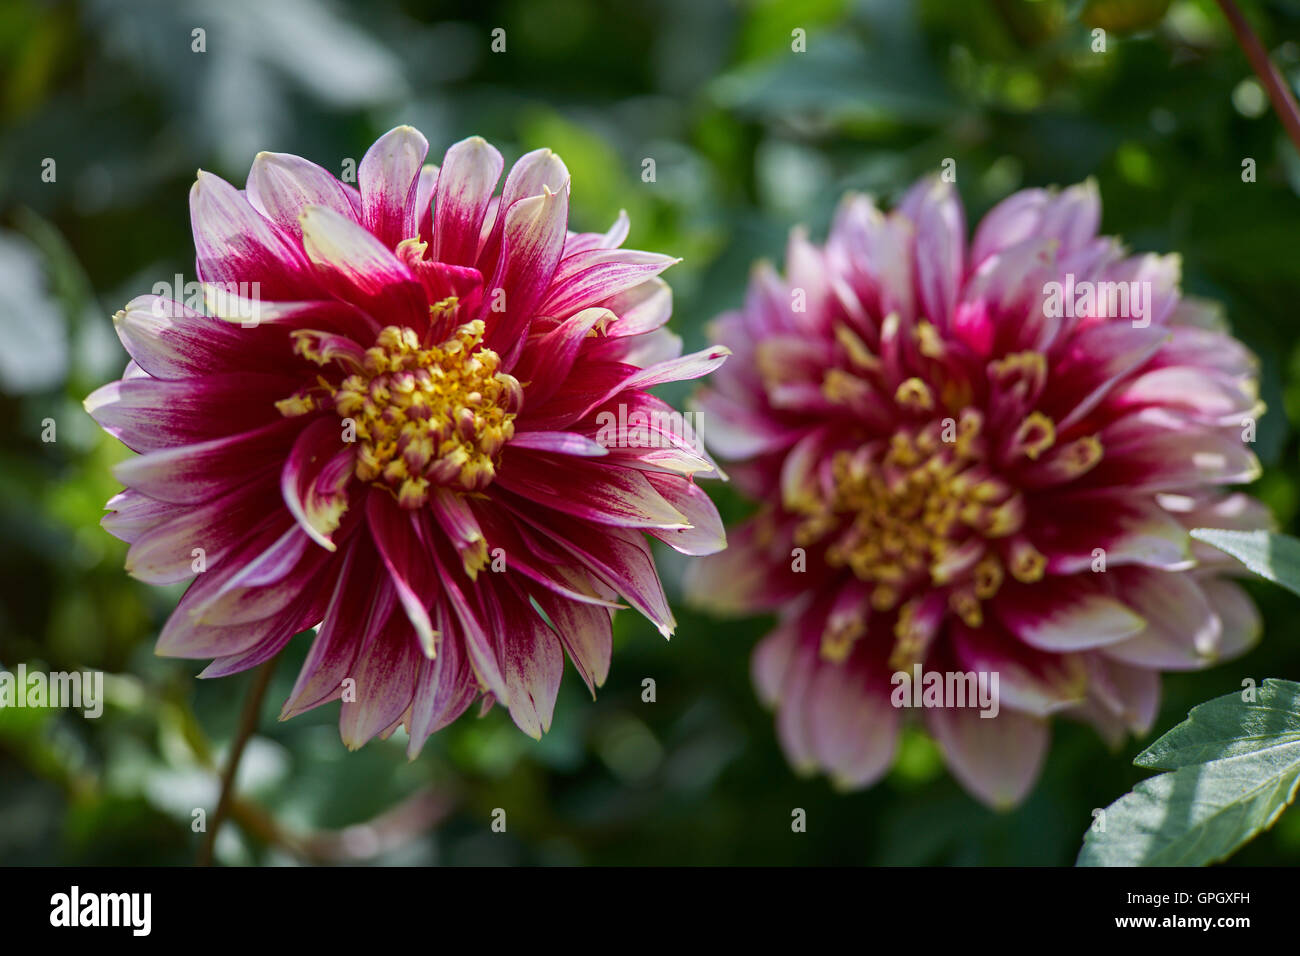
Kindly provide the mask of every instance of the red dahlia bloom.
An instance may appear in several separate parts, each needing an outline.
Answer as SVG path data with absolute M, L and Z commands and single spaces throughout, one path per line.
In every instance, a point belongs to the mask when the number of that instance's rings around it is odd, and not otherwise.
M 243 191 L 201 171 L 190 198 L 199 276 L 211 316 L 157 295 L 135 299 L 114 321 L 132 360 L 123 376 L 88 397 L 86 407 L 104 428 L 140 454 L 118 468 L 126 490 L 112 500 L 104 526 L 131 544 L 127 570 L 144 581 L 167 585 L 197 576 L 160 634 L 159 654 L 215 659 L 203 676 L 227 675 L 266 661 L 303 629 L 321 624 L 283 715 L 288 717 L 342 696 L 341 734 L 350 748 L 404 726 L 412 753 L 481 695 L 506 705 L 519 728 L 536 737 L 549 727 L 563 665 L 563 647 L 592 692 L 609 671 L 611 614 L 619 594 L 668 636 L 674 627 L 644 533 L 692 555 L 718 550 L 725 540 L 716 511 L 691 477 L 715 471 L 688 431 L 663 426 L 610 436 L 601 426 L 629 408 L 661 425 L 673 415 L 647 388 L 704 374 L 721 364 L 725 348 L 681 357 L 679 340 L 665 329 L 672 296 L 658 275 L 675 259 L 619 248 L 629 229 L 625 215 L 605 234 L 567 232 L 569 175 L 549 149 L 521 157 L 495 197 L 503 157 L 480 137 L 455 144 L 438 167 L 423 164 L 428 144 L 418 131 L 401 126 L 376 141 L 358 167 L 358 190 L 295 155 L 261 153 Z
M 1258 465 L 1248 446 L 1258 412 L 1255 361 L 1208 304 L 1180 297 L 1178 257 L 1128 256 L 1116 241 L 1098 236 L 1100 201 L 1092 182 L 1054 194 L 1032 189 L 1009 197 L 983 220 L 969 246 L 956 191 L 924 181 L 887 217 L 861 196 L 844 201 L 823 249 L 794 233 L 783 279 L 766 266 L 756 270 L 743 310 L 720 318 L 717 337 L 736 354 L 701 397 L 714 449 L 739 463 L 730 469 L 739 486 L 763 504 L 725 553 L 704 561 L 693 583 L 699 600 L 724 610 L 781 609 L 779 624 L 754 654 L 754 678 L 763 697 L 778 708 L 778 735 L 794 764 L 826 769 L 844 786 L 865 786 L 889 769 L 906 709 L 918 703 L 954 774 L 975 796 L 999 806 L 1019 801 L 1033 784 L 1048 744 L 1048 715 L 1061 713 L 1087 720 L 1112 742 L 1148 729 L 1156 713 L 1160 671 L 1198 668 L 1244 651 L 1258 637 L 1257 613 L 1238 586 L 1221 578 L 1228 559 L 1188 539 L 1193 526 L 1253 528 L 1269 523 L 1258 502 L 1217 488 L 1256 477 Z M 916 699 L 932 673 L 957 692 L 971 690 L 967 675 L 996 677 L 1000 706 L 962 706 L 956 696 Z

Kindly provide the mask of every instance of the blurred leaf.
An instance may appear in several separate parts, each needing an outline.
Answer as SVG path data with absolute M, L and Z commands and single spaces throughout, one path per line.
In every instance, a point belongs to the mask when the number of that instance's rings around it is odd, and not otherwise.
M 1105 809 L 1105 830 L 1089 830 L 1077 862 L 1081 866 L 1148 865 L 1203 865 L 1222 860 L 1273 823 L 1295 797 L 1300 784 L 1300 684 L 1268 678 L 1259 689 L 1257 701 L 1243 702 L 1246 691 L 1227 694 L 1193 708 L 1187 718 L 1136 758 L 1137 766 L 1174 771 L 1149 779 Z
M 951 119 L 959 111 L 922 49 L 904 39 L 895 44 L 890 36 L 880 37 L 868 46 L 849 33 L 829 33 L 810 36 L 806 53 L 788 52 L 775 59 L 743 67 L 719 77 L 709 88 L 714 98 L 724 107 L 804 125 L 816 120 L 832 124 L 889 120 L 936 125 Z
M 996 0 L 995 5 L 1012 33 L 1021 44 L 1027 47 L 1037 46 L 1059 34 L 1066 20 L 1066 8 L 1063 0 Z
M 1163 19 L 1170 5 L 1170 0 L 1088 0 L 1081 14 L 1081 19 L 1088 26 L 1122 34 L 1152 28 Z
M 1192 537 L 1216 547 L 1241 561 L 1249 570 L 1300 595 L 1300 540 L 1290 536 L 1260 530 L 1252 531 L 1239 531 L 1205 528 L 1191 530 Z

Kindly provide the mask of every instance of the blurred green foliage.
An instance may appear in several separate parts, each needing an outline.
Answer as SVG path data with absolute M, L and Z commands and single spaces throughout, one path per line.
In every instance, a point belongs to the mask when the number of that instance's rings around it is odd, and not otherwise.
M 1176 0 L 1157 27 L 1108 39 L 1100 53 L 1075 1 L 833 0 L 509 0 L 460 4 L 302 0 L 10 0 L 0 10 L 0 664 L 107 670 L 108 709 L 94 722 L 66 712 L 0 709 L 0 863 L 185 863 L 195 856 L 191 809 L 215 802 L 215 767 L 233 731 L 249 676 L 196 682 L 197 663 L 155 658 L 152 640 L 179 594 L 138 585 L 121 571 L 125 547 L 97 527 L 104 502 L 119 489 L 108 469 L 126 453 L 88 420 L 79 401 L 126 363 L 108 317 L 131 297 L 194 267 L 186 195 L 198 166 L 241 184 L 256 150 L 294 151 L 337 171 L 391 125 L 413 123 L 441 150 L 466 134 L 483 134 L 512 158 L 542 144 L 559 151 L 573 173 L 573 226 L 603 230 L 622 207 L 633 219 L 629 245 L 684 257 L 667 275 L 676 295 L 676 329 L 698 348 L 711 317 L 738 304 L 753 259 L 781 257 L 788 228 L 802 222 L 821 236 L 843 190 L 869 190 L 887 201 L 951 156 L 971 221 L 1016 188 L 1099 179 L 1106 229 L 1140 250 L 1181 252 L 1186 289 L 1224 301 L 1237 331 L 1263 358 L 1265 416 L 1257 444 L 1268 471 L 1256 490 L 1294 532 L 1300 467 L 1292 421 L 1300 414 L 1299 163 L 1211 1 Z M 844 795 L 788 769 L 749 682 L 748 653 L 769 622 L 717 622 L 682 609 L 671 645 L 631 613 L 618 616 L 612 676 L 594 704 L 567 673 L 552 731 L 539 745 L 519 733 L 500 709 L 440 732 L 413 764 L 394 740 L 348 754 L 337 739 L 335 705 L 282 724 L 274 720 L 309 640 L 290 643 L 240 773 L 241 801 L 217 848 L 226 863 L 365 859 L 389 863 L 837 863 L 1070 864 L 1092 816 L 1144 776 L 1130 764 L 1140 741 L 1111 753 L 1091 731 L 1058 721 L 1043 780 L 1022 808 L 999 816 L 974 803 L 945 773 L 933 743 L 909 732 L 894 772 L 873 790 Z M 1265 641 L 1246 658 L 1205 673 L 1169 676 L 1156 733 L 1169 729 L 1196 703 L 1239 687 L 1243 679 L 1300 675 L 1294 596 L 1252 584 L 1267 621 Z M 1287 79 L 1300 81 L 1300 2 L 1276 0 L 1243 5 Z M 1300 813 L 1292 813 L 1233 860 L 1236 864 L 1300 860 Z M 672 589 L 686 566 L 667 554 L 661 565 Z M 723 513 L 735 519 L 746 506 L 718 487 Z M 792 809 L 807 810 L 808 833 L 791 833 Z M 506 29 L 507 52 L 490 52 L 490 32 Z M 508 811 L 505 835 L 488 827 L 496 807 Z M 657 702 L 641 702 L 643 678 L 657 681 Z M 1257 182 L 1242 183 L 1244 158 L 1256 160 Z M 806 30 L 806 52 L 792 52 L 792 30 Z M 193 29 L 205 29 L 206 52 L 193 52 Z M 644 159 L 655 159 L 655 182 L 641 180 Z M 45 419 L 56 422 L 57 442 L 42 441 Z

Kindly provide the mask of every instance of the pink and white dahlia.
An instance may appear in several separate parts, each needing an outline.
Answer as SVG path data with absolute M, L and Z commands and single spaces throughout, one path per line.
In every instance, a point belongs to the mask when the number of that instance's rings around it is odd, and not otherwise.
M 846 198 L 821 249 L 796 232 L 789 243 L 784 279 L 766 265 L 756 269 L 742 310 L 719 318 L 716 337 L 736 353 L 700 397 L 714 451 L 739 463 L 729 469 L 740 487 L 763 504 L 732 536 L 731 548 L 699 565 L 693 592 L 702 603 L 727 612 L 779 609 L 779 623 L 756 650 L 752 670 L 761 696 L 778 709 L 778 735 L 791 761 L 801 769 L 825 769 L 843 786 L 864 786 L 887 772 L 907 710 L 916 708 L 960 783 L 985 802 L 1002 807 L 1021 801 L 1037 777 L 1048 743 L 1048 716 L 1059 712 L 1092 723 L 1112 744 L 1149 728 L 1156 714 L 1160 671 L 1192 669 L 1241 653 L 1258 638 L 1257 612 L 1238 586 L 1222 578 L 1228 559 L 1188 539 L 1193 526 L 1255 528 L 1269 523 L 1261 504 L 1220 487 L 1254 479 L 1259 467 L 1250 447 L 1258 405 L 1254 356 L 1224 331 L 1215 308 L 1180 296 L 1177 256 L 1127 255 L 1116 240 L 1097 236 L 1101 204 L 1094 184 L 1016 193 L 990 212 L 967 243 L 963 211 L 953 188 L 929 180 L 912 188 L 895 212 L 885 216 L 864 196 Z M 986 682 L 998 692 L 991 707 L 971 699 Z
M 544 148 L 521 157 L 494 196 L 504 166 L 500 152 L 478 137 L 449 148 L 440 167 L 424 164 L 428 143 L 416 130 L 400 126 L 376 141 L 359 164 L 357 189 L 296 155 L 259 153 L 242 191 L 203 171 L 189 194 L 199 276 L 209 314 L 159 295 L 136 298 L 114 320 L 131 360 L 122 378 L 89 396 L 86 408 L 107 431 L 141 454 L 118 467 L 125 490 L 110 502 L 106 528 L 130 544 L 127 569 L 146 583 L 170 584 L 195 578 L 157 640 L 160 655 L 214 659 L 202 676 L 229 675 L 273 658 L 297 632 L 320 626 L 282 717 L 343 697 L 340 734 L 350 748 L 405 726 L 412 754 L 481 695 L 504 704 L 520 728 L 536 737 L 549 727 L 566 651 L 593 694 L 610 667 L 612 609 L 619 594 L 668 636 L 675 626 L 644 534 L 691 555 L 712 552 L 725 543 L 717 512 L 691 478 L 715 469 L 680 428 L 607 435 L 601 425 L 629 408 L 664 422 L 672 410 L 645 391 L 656 384 L 697 377 L 720 365 L 725 348 L 681 357 L 680 340 L 663 328 L 672 308 L 669 288 L 656 276 L 676 260 L 620 247 L 629 229 L 623 214 L 607 234 L 567 232 L 569 175 L 560 158 Z

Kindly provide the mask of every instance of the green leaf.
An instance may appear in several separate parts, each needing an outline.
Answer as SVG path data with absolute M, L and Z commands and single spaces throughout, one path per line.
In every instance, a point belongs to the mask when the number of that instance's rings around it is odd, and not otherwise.
M 1204 528 L 1191 530 L 1191 537 L 1211 545 L 1238 559 L 1252 572 L 1289 590 L 1300 596 L 1300 540 L 1290 536 L 1260 530 L 1252 531 L 1239 531 Z
M 1137 766 L 1173 771 L 1140 782 L 1134 790 L 1106 808 L 1104 831 L 1096 826 L 1087 833 L 1077 861 L 1078 866 L 1141 866 L 1202 865 L 1222 860 L 1272 824 L 1295 797 L 1300 784 L 1300 683 L 1269 679 L 1257 690 L 1253 703 L 1243 700 L 1246 692 L 1228 694 L 1194 707 L 1186 720 L 1159 739 L 1135 760 Z

